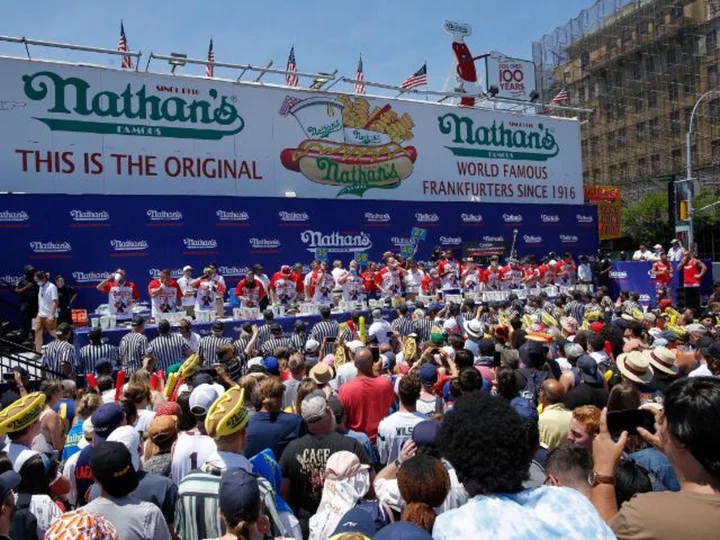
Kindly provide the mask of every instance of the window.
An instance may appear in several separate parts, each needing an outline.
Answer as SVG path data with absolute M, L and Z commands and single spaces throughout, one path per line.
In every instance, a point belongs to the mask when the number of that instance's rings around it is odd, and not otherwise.
M 620 120 L 624 117 L 626 109 L 625 106 L 625 102 L 620 100 L 618 100 L 615 105 L 616 107 L 616 117 L 619 121 Z
M 579 85 L 577 91 L 577 102 L 582 104 L 585 100 L 585 86 L 583 85 Z
M 639 95 L 635 97 L 634 102 L 634 108 L 636 113 L 640 113 L 643 109 L 644 105 L 644 100 L 642 95 Z
M 708 89 L 712 90 L 717 87 L 718 82 L 717 65 L 709 65 L 707 67 Z
M 711 154 L 713 162 L 716 163 L 720 162 L 720 140 L 715 140 L 711 142 Z
M 660 172 L 661 166 L 660 155 L 661 154 L 657 153 L 651 155 L 651 173 L 654 174 L 659 174 Z
M 625 144 L 627 140 L 626 135 L 626 128 L 622 128 L 617 131 L 617 142 L 620 146 Z
M 593 136 L 591 140 L 592 153 L 596 154 L 600 152 L 600 148 L 599 137 L 595 136 Z
M 648 108 L 657 108 L 658 104 L 658 93 L 656 90 L 652 89 L 648 91 Z
M 695 74 L 686 74 L 684 77 L 683 89 L 685 96 L 687 96 L 695 93 Z
M 683 9 L 681 5 L 676 4 L 671 7 L 670 13 L 671 19 L 677 19 L 682 17 L 683 15 Z
M 623 72 L 622 67 L 618 66 L 617 70 L 613 72 L 615 73 L 613 75 L 614 82 L 614 86 L 619 87 L 623 87 L 624 78 L 623 77 Z
M 640 122 L 636 124 L 636 141 L 639 142 L 645 140 L 646 136 L 646 130 L 645 128 L 646 126 L 644 122 Z
M 648 121 L 647 126 L 648 124 L 648 133 L 650 138 L 654 140 L 660 137 L 659 120 L 655 118 Z
M 693 109 L 692 107 L 688 107 L 684 109 L 684 120 L 685 132 L 689 131 L 690 125 L 690 121 Z
M 717 32 L 714 28 L 706 34 L 706 49 L 708 53 L 714 51 L 717 47 Z
M 611 131 L 607 133 L 606 138 L 606 142 L 608 150 L 612 150 L 615 148 L 616 142 L 616 133 L 613 131 Z
M 679 98 L 679 94 L 678 85 L 676 81 L 670 81 L 668 84 L 668 96 L 669 100 L 673 101 L 677 101 Z
M 673 170 L 679 170 L 683 167 L 682 158 L 682 149 L 676 149 L 671 152 L 672 166 Z
M 615 111 L 614 107 L 612 103 L 606 102 L 604 105 L 606 118 L 608 122 L 613 120 L 614 116 L 614 111 Z
M 645 70 L 649 77 L 656 73 L 656 58 L 654 54 L 650 53 L 645 59 Z
M 628 163 L 624 162 L 620 164 L 620 177 L 622 181 L 627 181 L 629 178 L 629 170 Z
M 616 165 L 610 165 L 609 170 L 609 183 L 611 184 L 615 184 L 618 182 L 617 167 Z
M 709 101 L 710 118 L 711 122 L 715 123 L 720 122 L 720 99 L 716 98 Z
M 679 111 L 673 111 L 670 115 L 670 131 L 671 135 L 679 135 L 681 131 L 680 116 Z
M 646 158 L 641 158 L 638 160 L 637 167 L 637 172 L 636 176 L 641 177 L 643 177 L 647 175 L 647 162 Z
M 667 49 L 666 56 L 666 65 L 669 67 L 674 67 L 677 63 L 677 52 L 674 46 L 672 45 Z

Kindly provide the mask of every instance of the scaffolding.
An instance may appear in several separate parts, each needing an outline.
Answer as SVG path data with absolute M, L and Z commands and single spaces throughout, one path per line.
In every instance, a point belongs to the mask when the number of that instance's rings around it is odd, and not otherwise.
M 652 193 L 666 192 L 670 180 L 684 175 L 686 159 L 685 139 L 693 109 L 700 96 L 709 90 L 719 90 L 720 49 L 718 45 L 718 29 L 720 25 L 720 0 L 599 0 L 591 7 L 581 11 L 579 15 L 533 44 L 533 59 L 536 65 L 538 90 L 545 103 L 564 88 L 568 91 L 569 105 L 593 109 L 593 113 L 582 124 L 583 181 L 590 185 L 612 185 L 620 187 L 625 205 L 637 201 Z M 691 145 L 691 162 L 701 188 L 720 192 L 720 96 L 703 101 L 697 108 Z

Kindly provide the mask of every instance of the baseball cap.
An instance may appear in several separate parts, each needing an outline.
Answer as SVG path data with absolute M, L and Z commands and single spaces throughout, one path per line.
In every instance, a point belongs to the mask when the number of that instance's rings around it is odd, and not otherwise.
M 373 539 L 386 540 L 422 540 L 431 539 L 432 537 L 428 532 L 413 523 L 405 521 L 398 521 L 384 527 L 377 532 L 373 537 Z
M 90 461 L 90 467 L 95 480 L 113 497 L 122 497 L 134 491 L 138 485 L 137 473 L 133 465 L 131 454 L 125 445 L 120 442 L 106 441 L 100 443 L 91 450 Z
M 63 336 L 68 334 L 72 332 L 72 326 L 68 323 L 61 323 L 57 328 L 57 334 Z
M 254 475 L 241 468 L 228 468 L 223 474 L 221 479 L 218 493 L 220 509 L 225 516 L 234 516 L 257 507 L 261 495 L 257 476 Z
M 155 410 L 156 414 L 155 417 L 166 416 L 174 416 L 179 417 L 182 413 L 180 406 L 177 402 L 171 401 L 167 402 L 164 402 L 158 405 Z
M 212 405 L 218 398 L 220 394 L 217 391 L 211 384 L 200 384 L 192 390 L 189 400 L 189 407 L 192 414 L 198 416 L 202 416 L 206 414 Z
M 245 428 L 249 420 L 249 416 L 245 406 L 244 400 L 245 392 L 243 388 L 238 386 L 233 386 L 224 393 L 213 403 L 208 412 L 205 422 L 206 433 L 213 438 L 217 439 L 234 434 Z
M 382 361 L 382 370 L 389 370 L 393 369 L 396 363 L 396 358 L 394 352 L 388 351 L 381 354 L 380 358 Z
M 425 420 L 415 425 L 412 436 L 412 441 L 418 446 L 427 446 L 434 447 L 441 428 L 441 422 L 434 420 Z
M 7 496 L 12 490 L 16 489 L 20 482 L 21 478 L 19 474 L 13 470 L 8 470 L 0 475 L 0 501 L 4 501 Z
M 495 351 L 495 341 L 491 339 L 482 339 L 478 341 L 478 348 L 481 355 L 486 356 L 492 356 Z
M 372 310 L 371 315 L 373 319 L 379 319 L 383 318 L 383 314 L 381 309 L 377 309 L 377 308 Z
M 695 324 L 690 324 L 686 326 L 686 330 L 691 333 L 694 333 L 707 334 L 707 328 L 704 326 L 700 324 L 694 323 Z
M 361 348 L 365 346 L 363 342 L 359 340 L 353 340 L 349 342 L 346 345 L 349 351 L 354 354 L 359 348 Z
M 45 540 L 64 540 L 72 538 L 78 540 L 118 540 L 119 536 L 115 527 L 103 516 L 97 513 L 90 512 L 82 508 L 77 510 L 64 513 L 53 520 L 50 526 L 45 533 Z
M 375 534 L 376 530 L 375 522 L 370 513 L 360 507 L 354 507 L 345 513 L 340 519 L 329 540 L 331 540 L 335 537 L 345 533 L 354 533 L 362 535 L 369 538 Z
M 708 356 L 716 360 L 720 360 L 720 343 L 716 342 L 709 346 L 710 347 L 702 348 L 700 351 L 703 356 Z
M 313 392 L 304 398 L 301 404 L 301 416 L 306 422 L 311 423 L 321 420 L 324 416 L 327 408 L 327 400 L 324 393 L 322 390 Z
M 270 356 L 265 358 L 262 362 L 262 364 L 268 372 L 273 375 L 279 375 L 279 363 L 276 357 Z
M 146 322 L 144 317 L 139 315 L 137 315 L 132 319 L 131 324 L 132 327 L 137 327 L 142 326 Z
M 102 405 L 92 414 L 91 418 L 94 429 L 94 434 L 96 438 L 103 441 L 121 424 L 125 417 L 125 414 L 122 406 L 116 403 L 107 403 Z
M 165 333 L 170 331 L 171 326 L 169 321 L 167 320 L 161 320 L 158 324 L 158 331 L 162 333 Z
M 224 329 L 224 323 L 221 321 L 215 321 L 212 325 L 212 330 L 215 331 L 223 331 Z
M 177 418 L 174 416 L 158 416 L 156 415 L 150 424 L 148 430 L 148 436 L 153 442 L 159 446 L 164 446 L 171 442 L 176 438 L 178 433 L 177 422 Z
M 184 272 L 189 270 L 193 270 L 194 269 L 193 267 L 189 265 L 185 265 L 182 270 Z
M 305 345 L 305 351 L 309 353 L 314 352 L 320 347 L 320 343 L 317 341 L 313 339 L 308 339 Z
M 140 432 L 136 430 L 134 426 L 130 425 L 126 425 L 116 428 L 108 437 L 106 442 L 121 442 L 128 450 L 130 452 L 132 464 L 136 471 L 140 469 L 140 454 L 142 451 Z
M 444 335 L 440 332 L 433 332 L 431 335 L 431 340 L 433 344 L 438 345 L 442 345 L 444 342 Z
M 436 366 L 431 363 L 426 363 L 421 365 L 418 371 L 418 375 L 421 383 L 426 384 L 435 384 L 438 378 Z
M 602 380 L 600 375 L 598 372 L 598 368 L 596 360 L 587 354 L 582 354 L 577 361 L 577 367 L 582 381 L 589 384 L 602 384 Z
M 602 332 L 604 325 L 602 322 L 597 321 L 589 324 L 591 329 L 594 333 L 598 333 Z

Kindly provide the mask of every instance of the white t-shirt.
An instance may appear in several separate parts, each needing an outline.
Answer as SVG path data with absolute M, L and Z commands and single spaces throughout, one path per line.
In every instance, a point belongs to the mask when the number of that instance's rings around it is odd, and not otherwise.
M 38 316 L 45 318 L 49 317 L 56 318 L 56 311 L 53 307 L 53 301 L 58 301 L 58 294 L 57 287 L 51 282 L 47 281 L 39 288 L 38 295 Z
M 383 419 L 380 423 L 378 429 L 377 442 L 377 446 L 380 462 L 384 464 L 391 463 L 399 456 L 402 445 L 412 437 L 412 433 L 415 425 L 427 419 L 425 415 L 417 412 L 409 412 L 399 411 Z
M 142 433 L 147 434 L 149 430 L 149 426 L 154 418 L 156 413 L 153 411 L 142 409 L 137 411 L 138 415 L 138 419 L 135 425 L 135 430 L 142 434 Z
M 113 282 L 108 293 L 108 311 L 110 315 L 115 315 L 118 320 L 125 319 L 130 319 L 132 316 L 132 308 L 135 302 L 133 295 L 133 289 L 125 283 L 121 285 L 115 282 Z
M 652 256 L 652 251 L 651 253 L 648 249 L 643 252 L 639 250 L 636 250 L 633 255 L 632 259 L 634 260 L 632 261 L 646 261 L 650 260 Z
M 334 268 L 331 272 L 332 275 L 337 285 L 337 283 L 338 279 L 347 271 L 342 268 Z
M 182 433 L 178 438 L 172 451 L 171 472 L 171 478 L 177 486 L 187 474 L 203 465 L 212 454 L 216 452 L 216 443 L 212 438 L 206 435 L 189 433 Z
M 424 274 L 421 270 L 415 269 L 417 270 L 407 270 L 403 276 L 403 280 L 406 292 L 412 294 L 419 294 Z
M 68 458 L 63 467 L 63 476 L 69 480 L 70 485 L 70 489 L 67 495 L 68 502 L 73 506 L 75 506 L 77 499 L 77 488 L 75 474 L 76 465 L 81 452 L 76 452 Z
M 195 296 L 196 292 L 194 288 L 189 283 L 195 278 L 183 276 L 177 280 L 178 285 L 181 289 L 181 293 L 183 294 L 181 302 L 183 307 L 189 307 L 194 306 L 195 302 Z
M 337 373 L 336 382 L 337 380 L 337 390 L 339 390 L 343 384 L 349 383 L 357 377 L 358 371 L 354 363 L 349 361 L 338 368 Z
M 339 285 L 341 289 L 342 299 L 345 302 L 361 302 L 364 298 L 364 292 L 362 279 L 357 274 L 353 274 L 350 272 L 346 272 L 346 278 L 343 284 Z M 339 276 L 343 278 L 343 275 Z
M 202 279 L 197 288 L 197 295 L 195 305 L 195 309 L 198 311 L 217 311 L 216 298 L 218 297 L 217 288 L 217 284 L 214 280 Z
M 389 343 L 390 339 L 387 335 L 388 332 L 392 333 L 392 328 L 389 322 L 383 319 L 378 321 L 374 321 L 370 326 L 368 330 L 368 336 L 375 336 L 377 339 L 379 344 Z
M 54 519 L 62 515 L 62 511 L 48 495 L 42 494 L 35 494 L 31 496 L 31 501 L 29 507 L 30 512 L 36 517 L 37 523 L 36 527 L 38 538 L 42 540 L 45 538 L 45 532 L 50 526 Z M 17 493 L 15 496 L 17 503 Z
M 255 278 L 256 279 L 261 282 L 265 290 L 265 291 L 269 291 L 270 280 L 268 276 L 266 274 L 262 274 L 258 275 L 256 273 Z M 224 280 L 223 283 L 224 285 Z
M 177 312 L 177 288 L 165 285 L 161 283 L 159 287 L 160 291 L 156 297 L 151 297 L 152 315 L 153 318 L 157 317 L 159 313 Z
M 315 287 L 313 299 L 314 303 L 326 305 L 331 304 L 333 299 L 332 294 L 335 284 L 334 279 L 330 273 L 321 274 L 318 277 Z

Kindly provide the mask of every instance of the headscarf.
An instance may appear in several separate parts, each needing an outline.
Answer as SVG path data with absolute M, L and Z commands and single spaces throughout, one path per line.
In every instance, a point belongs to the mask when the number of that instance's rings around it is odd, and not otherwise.
M 349 451 L 340 451 L 330 456 L 327 462 L 325 472 L 325 480 L 321 502 L 315 515 L 309 521 L 310 535 L 310 540 L 324 540 L 330 537 L 345 513 L 354 507 L 369 490 L 370 485 L 369 466 L 361 464 L 357 456 Z

